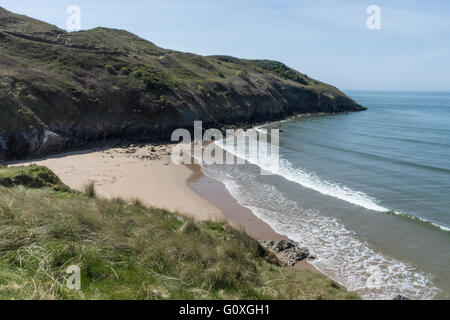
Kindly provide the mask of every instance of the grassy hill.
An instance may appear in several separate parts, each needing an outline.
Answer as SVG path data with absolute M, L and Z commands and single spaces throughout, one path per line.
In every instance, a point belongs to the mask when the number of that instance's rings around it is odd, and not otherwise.
M 126 31 L 102 28 L 69 33 L 54 26 L 0 8 L 0 159 L 4 160 L 60 151 L 68 147 L 82 146 L 89 142 L 121 137 L 130 139 L 161 140 L 168 139 L 173 129 L 181 127 L 191 128 L 194 120 L 203 120 L 205 127 L 221 128 L 232 125 L 247 125 L 284 118 L 304 112 L 331 112 L 358 111 L 364 109 L 337 89 L 294 70 L 279 62 L 266 60 L 248 60 L 225 56 L 203 56 L 163 49 Z
M 138 201 L 126 202 L 120 199 L 107 200 L 95 198 L 95 189 L 88 187 L 87 193 L 71 192 L 48 168 L 32 167 L 0 168 L 0 181 L 6 177 L 17 183 L 8 187 L 0 186 L 0 299 L 358 299 L 357 295 L 346 291 L 343 287 L 323 276 L 282 266 L 278 260 L 255 240 L 225 224 L 206 222 L 198 223 L 177 213 L 146 207 Z M 81 290 L 69 290 L 66 285 L 67 275 L 66 270 L 72 264 L 81 268 Z M 17 177 L 25 175 L 30 178 L 25 180 Z

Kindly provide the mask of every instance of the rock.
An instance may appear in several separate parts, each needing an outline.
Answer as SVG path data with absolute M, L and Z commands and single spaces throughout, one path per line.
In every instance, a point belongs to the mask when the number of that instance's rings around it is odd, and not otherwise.
M 95 30 L 86 31 L 86 39 L 97 39 L 93 42 L 81 40 L 49 25 L 7 12 L 7 19 L 2 19 L 0 37 L 11 37 L 4 30 L 14 29 L 17 35 L 12 35 L 15 46 L 0 47 L 0 57 L 6 54 L 23 57 L 33 67 L 24 72 L 20 64 L 13 64 L 0 70 L 0 77 L 11 84 L 0 86 L 2 117 L 0 128 L 0 157 L 4 159 L 19 159 L 44 153 L 60 152 L 72 147 L 81 148 L 96 143 L 106 146 L 112 138 L 127 141 L 160 141 L 169 142 L 173 131 L 179 128 L 193 130 L 193 119 L 204 121 L 204 129 L 221 128 L 243 128 L 305 114 L 361 111 L 365 109 L 336 88 L 309 78 L 279 62 L 264 60 L 248 60 L 219 56 L 206 57 L 196 56 L 196 64 L 204 66 L 197 69 L 193 82 L 201 81 L 203 86 L 201 95 L 189 82 L 171 82 L 164 77 L 169 73 L 175 77 L 183 77 L 183 71 L 190 62 L 184 58 L 188 54 L 176 53 L 158 47 L 152 43 L 139 39 L 143 47 L 150 48 L 155 55 L 166 58 L 159 61 L 149 61 L 145 67 L 138 61 L 147 60 L 148 49 L 127 51 L 138 38 L 126 32 L 114 30 L 110 31 L 121 45 L 119 49 L 112 45 L 108 38 L 98 38 Z M 117 55 L 130 70 L 150 68 L 158 70 L 150 79 L 145 79 L 145 86 L 135 86 L 135 82 L 123 82 L 120 77 L 112 77 L 108 68 L 98 68 L 91 73 L 87 65 L 77 62 L 93 60 L 104 66 L 116 64 Z M 214 62 L 226 61 L 230 68 L 239 68 L 243 75 L 232 81 L 224 81 L 210 76 L 211 70 L 216 70 Z M 65 62 L 67 72 L 61 73 L 46 66 L 48 62 L 44 55 L 33 54 L 55 49 L 55 55 Z M 27 33 L 14 27 L 15 21 L 23 21 L 23 25 L 39 23 L 39 27 L 49 31 Z M 29 114 L 22 111 L 25 95 L 31 109 Z M 85 75 L 81 84 L 72 82 L 81 74 Z M 152 97 L 158 97 L 162 100 L 158 102 Z M 136 112 L 143 112 L 141 116 L 136 116 Z M 181 68 L 172 68 L 179 64 Z M 41 70 L 46 70 L 44 77 Z
M 55 133 L 51 131 L 47 130 L 45 130 L 42 134 L 40 138 L 40 144 L 38 152 L 43 154 L 47 153 L 54 152 L 64 149 L 64 148 L 66 144 L 66 139 Z
M 272 247 L 274 243 L 274 241 L 268 240 L 260 240 L 259 242 L 264 246 L 268 248 L 272 248 Z
M 411 300 L 405 296 L 401 295 L 397 295 L 397 296 L 392 299 L 395 300 Z
M 289 266 L 293 266 L 298 262 L 307 258 L 308 258 L 309 254 L 309 250 L 308 248 L 300 247 L 294 247 L 289 249 L 284 252 L 285 256 L 287 256 L 288 260 L 288 264 Z
M 2 132 L 0 132 L 0 164 L 6 157 L 6 155 L 8 151 L 8 137 L 2 135 Z
M 13 182 L 11 178 L 7 177 L 3 178 L 0 178 L 0 185 L 3 186 L 9 187 L 13 186 Z
M 5 149 L 5 150 L 7 149 L 7 145 L 8 139 L 6 136 L 2 136 L 0 132 L 0 149 Z
M 296 243 L 290 240 L 270 241 L 271 240 L 267 241 L 262 241 L 261 243 L 265 246 L 273 250 L 278 253 L 294 247 L 296 246 Z
M 277 252 L 282 252 L 289 249 L 293 248 L 297 245 L 292 241 L 288 240 L 282 240 L 280 241 L 274 245 L 273 249 Z
M 304 247 L 300 247 L 296 242 L 289 240 L 272 241 L 270 240 L 264 241 L 264 240 L 259 242 L 267 248 L 271 249 L 277 253 L 281 253 L 285 256 L 287 260 L 287 264 L 290 266 L 294 266 L 298 262 L 307 258 L 315 259 L 316 257 L 315 255 L 311 255 L 308 248 Z

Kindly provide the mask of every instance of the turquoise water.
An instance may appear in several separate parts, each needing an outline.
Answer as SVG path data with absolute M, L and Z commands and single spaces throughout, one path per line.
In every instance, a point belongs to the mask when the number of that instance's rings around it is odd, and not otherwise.
M 280 167 L 276 170 L 269 167 L 264 167 L 275 174 L 268 176 L 260 175 L 258 164 L 226 165 L 203 167 L 204 173 L 222 181 L 233 196 L 276 230 L 309 247 L 319 257 L 314 263 L 317 268 L 368 299 L 388 299 L 398 294 L 420 299 L 447 298 L 450 289 L 450 93 L 402 92 L 376 92 L 348 91 L 348 95 L 370 110 L 364 112 L 336 115 L 327 115 L 298 118 L 269 126 L 280 129 Z
M 450 93 L 414 93 L 348 92 L 349 95 L 362 105 L 369 107 L 368 112 L 330 117 L 317 117 L 286 123 L 283 127 L 284 132 L 282 142 L 283 154 L 293 165 L 340 183 L 354 190 L 367 194 L 367 201 L 355 202 L 366 208 L 381 211 L 393 210 L 424 219 L 445 230 L 450 230 Z M 341 198 L 354 203 L 351 192 Z

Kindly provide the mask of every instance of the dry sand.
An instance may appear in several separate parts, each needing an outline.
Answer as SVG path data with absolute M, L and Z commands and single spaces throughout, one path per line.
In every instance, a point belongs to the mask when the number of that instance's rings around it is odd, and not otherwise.
M 288 238 L 277 233 L 267 224 L 256 217 L 250 210 L 239 205 L 235 199 L 228 192 L 223 184 L 202 174 L 199 165 L 173 165 L 170 156 L 170 152 L 173 145 L 148 145 L 133 145 L 126 147 L 103 149 L 96 149 L 60 154 L 32 161 L 18 162 L 9 165 L 21 165 L 36 164 L 46 166 L 56 173 L 66 185 L 76 190 L 82 190 L 84 186 L 90 182 L 94 182 L 97 194 L 107 198 L 120 197 L 126 199 L 139 199 L 147 205 L 179 212 L 199 220 L 227 221 L 236 227 L 243 228 L 250 235 L 259 240 L 279 240 Z M 295 268 L 321 273 L 306 261 L 302 261 L 296 264 Z
M 148 205 L 182 213 L 193 217 L 199 220 L 223 221 L 225 218 L 222 211 L 187 186 L 186 182 L 192 174 L 191 170 L 185 166 L 172 165 L 169 153 L 172 145 L 146 145 L 138 147 L 133 145 L 126 148 L 117 148 L 102 150 L 91 150 L 62 154 L 28 162 L 15 163 L 14 165 L 35 164 L 46 166 L 58 175 L 64 183 L 73 189 L 81 191 L 88 182 L 94 182 L 98 195 L 109 198 L 120 197 L 127 199 L 138 198 Z

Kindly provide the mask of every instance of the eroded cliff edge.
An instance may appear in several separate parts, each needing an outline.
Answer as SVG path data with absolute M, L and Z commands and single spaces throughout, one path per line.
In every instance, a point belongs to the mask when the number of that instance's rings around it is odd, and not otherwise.
M 365 109 L 334 87 L 313 79 L 278 62 L 267 60 L 248 60 L 225 56 L 203 56 L 163 49 L 126 31 L 102 28 L 70 33 L 43 22 L 9 12 L 0 7 L 0 160 L 8 160 L 59 152 L 71 147 L 81 147 L 91 142 L 117 138 L 137 140 L 168 140 L 172 131 L 177 128 L 191 128 L 194 120 L 202 120 L 204 128 L 211 127 L 221 128 L 232 125 L 249 125 L 278 120 L 304 113 L 329 113 L 353 111 L 360 111 Z

